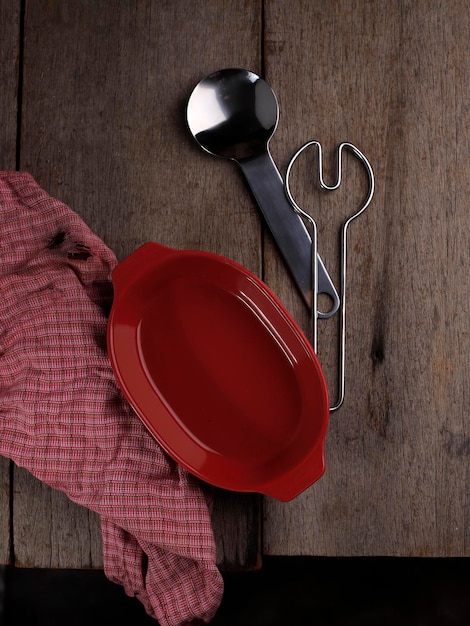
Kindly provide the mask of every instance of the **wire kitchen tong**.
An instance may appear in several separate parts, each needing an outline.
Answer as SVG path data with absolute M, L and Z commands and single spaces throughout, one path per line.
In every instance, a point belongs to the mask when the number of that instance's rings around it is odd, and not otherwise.
M 340 316 L 339 325 L 338 356 L 338 393 L 336 403 L 330 406 L 330 412 L 334 412 L 341 407 L 344 401 L 345 393 L 346 330 L 346 287 L 348 230 L 351 222 L 361 215 L 369 205 L 373 197 L 375 184 L 373 170 L 367 158 L 356 146 L 348 142 L 341 143 L 337 150 L 337 158 L 336 181 L 333 185 L 327 185 L 324 180 L 323 173 L 322 150 L 320 142 L 312 140 L 304 144 L 293 156 L 288 165 L 285 178 L 285 190 L 287 197 L 295 212 L 303 218 L 310 226 L 312 233 L 311 265 L 312 277 L 312 305 L 311 309 L 312 339 L 313 349 L 317 352 L 317 323 L 319 317 L 330 317 L 330 314 L 323 314 L 318 311 L 317 299 L 318 293 L 318 280 L 316 263 L 312 262 L 317 258 L 317 226 L 315 220 L 296 203 L 293 197 L 290 186 L 290 175 L 294 164 L 298 158 L 306 149 L 313 147 L 317 149 L 318 169 L 318 181 L 321 189 L 328 191 L 337 190 L 341 184 L 342 176 L 342 153 L 346 149 L 361 161 L 367 172 L 369 187 L 368 192 L 359 208 L 344 221 L 341 226 L 340 249 L 340 284 L 339 297 L 340 301 L 338 311 Z

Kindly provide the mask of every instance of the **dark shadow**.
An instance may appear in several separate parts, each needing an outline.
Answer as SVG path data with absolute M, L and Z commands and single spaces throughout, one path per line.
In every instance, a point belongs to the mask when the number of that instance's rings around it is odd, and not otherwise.
M 467 559 L 445 559 L 265 557 L 261 571 L 224 574 L 226 589 L 222 604 L 213 622 L 213 626 L 466 626 L 470 623 L 470 566 Z M 51 570 L 35 570 L 4 568 L 5 580 L 4 625 L 11 626 L 26 622 L 29 626 L 83 626 L 131 624 L 135 626 L 155 626 L 156 622 L 146 615 L 138 600 L 127 597 L 121 587 L 109 582 L 101 571 Z

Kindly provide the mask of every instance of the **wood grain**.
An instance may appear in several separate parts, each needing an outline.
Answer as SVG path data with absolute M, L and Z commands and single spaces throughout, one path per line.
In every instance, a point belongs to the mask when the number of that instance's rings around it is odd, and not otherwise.
M 309 139 L 318 138 L 330 152 L 342 140 L 352 141 L 368 156 L 375 169 L 377 187 L 374 201 L 367 214 L 352 228 L 348 312 L 347 396 L 345 406 L 332 417 L 326 446 L 327 472 L 320 481 L 291 504 L 265 502 L 265 553 L 272 554 L 434 556 L 466 556 L 470 555 L 468 478 L 470 449 L 468 364 L 470 283 L 468 276 L 470 257 L 468 195 L 469 122 L 470 118 L 468 77 L 470 10 L 466 2 L 393 1 L 360 3 L 266 0 L 265 55 L 267 78 L 278 94 L 283 120 L 272 146 L 278 160 L 285 165 L 297 146 Z M 331 215 L 340 215 L 348 198 L 318 197 L 311 194 L 305 167 L 299 169 L 297 190 L 304 203 L 317 214 L 322 228 L 321 247 L 327 267 L 334 268 L 336 242 Z M 270 282 L 292 305 L 299 319 L 304 315 L 274 263 L 266 265 Z M 328 325 L 320 327 L 321 351 L 328 371 L 334 352 L 327 347 L 335 332 Z M 353 186 L 351 199 L 361 189 Z
M 225 254 L 262 275 L 308 332 L 308 315 L 270 238 L 261 227 L 253 201 L 233 164 L 204 155 L 190 140 L 184 124 L 184 105 L 194 84 L 208 73 L 223 67 L 238 66 L 264 72 L 280 103 L 280 122 L 270 148 L 282 174 L 295 150 L 308 139 L 320 139 L 325 149 L 326 178 L 332 183 L 335 147 L 343 140 L 354 142 L 373 163 L 377 185 L 373 204 L 351 229 L 348 270 L 346 403 L 332 418 L 326 444 L 326 476 L 290 504 L 264 500 L 264 553 L 345 556 L 468 556 L 470 551 L 468 483 L 470 450 L 468 365 L 469 241 L 469 102 L 468 86 L 470 10 L 465 1 L 400 0 L 352 3 L 314 0 L 251 0 L 236 3 L 172 0 L 156 2 L 25 1 L 23 89 L 20 167 L 30 171 L 47 191 L 72 206 L 122 259 L 144 241 L 153 240 L 175 247 L 206 249 Z M 14 470 L 14 556 L 20 565 L 65 567 L 100 567 L 99 519 L 38 482 L 22 470 Z M 320 252 L 333 278 L 338 281 L 338 227 L 360 202 L 368 182 L 356 161 L 348 156 L 343 187 L 336 193 L 320 193 L 312 181 L 315 156 L 307 152 L 296 167 L 292 180 L 296 198 L 318 220 Z M 256 497 L 219 492 L 213 512 L 220 563 L 228 569 L 259 567 L 260 507 Z M 15 167 L 18 38 L 19 3 L 0 3 L 0 93 L 2 168 Z M 337 324 L 334 319 L 320 323 L 319 352 L 333 397 L 335 390 Z M 8 561 L 8 464 L 1 465 L 0 515 L 1 561 Z
M 13 514 L 15 566 L 20 567 L 80 569 L 85 568 L 98 568 L 102 566 L 102 547 L 99 517 L 87 509 L 71 502 L 64 493 L 52 489 L 43 483 L 35 479 L 27 471 L 16 467 L 14 479 L 14 503 Z
M 262 564 L 261 546 L 262 524 L 261 514 L 262 510 L 262 502 L 261 497 L 255 497 L 251 494 L 235 493 L 217 489 L 215 495 L 212 520 L 219 558 L 221 565 L 226 572 L 244 570 L 251 571 L 259 569 Z
M 15 170 L 17 130 L 17 111 L 18 77 L 20 45 L 20 1 L 0 2 L 0 144 L 0 170 Z M 10 562 L 10 519 L 11 515 L 10 500 L 10 462 L 6 459 L 0 457 L 0 563 L 5 564 Z
M 194 85 L 209 72 L 231 65 L 260 69 L 260 2 L 150 1 L 49 1 L 26 1 L 24 73 L 24 103 L 20 167 L 31 172 L 41 186 L 73 208 L 122 259 L 143 242 L 152 240 L 179 248 L 205 249 L 226 255 L 259 273 L 261 269 L 261 242 L 259 221 L 251 198 L 232 164 L 206 156 L 194 145 L 185 126 L 185 104 Z M 101 565 L 96 539 L 98 519 L 64 501 L 62 495 L 38 486 L 30 476 L 17 474 L 22 490 L 15 493 L 15 555 L 21 564 L 85 567 Z M 218 560 L 223 567 L 226 556 L 230 567 L 253 564 L 260 547 L 253 539 L 253 525 L 259 524 L 257 496 L 219 502 L 216 511 L 219 552 Z M 24 522 L 34 499 L 35 532 Z M 41 536 L 50 538 L 47 544 L 38 544 Z

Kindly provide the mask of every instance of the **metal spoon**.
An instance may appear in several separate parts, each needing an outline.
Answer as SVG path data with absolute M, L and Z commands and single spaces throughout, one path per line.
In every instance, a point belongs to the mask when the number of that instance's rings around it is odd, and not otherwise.
M 279 248 L 307 305 L 312 306 L 311 238 L 301 218 L 293 210 L 286 196 L 282 178 L 269 152 L 268 144 L 277 127 L 279 112 L 276 96 L 266 82 L 253 72 L 242 69 L 224 69 L 207 76 L 194 89 L 187 104 L 187 120 L 190 131 L 199 145 L 210 154 L 231 159 L 238 163 L 246 179 Z M 329 317 L 337 311 L 340 303 L 338 294 L 319 256 L 317 255 L 318 292 L 328 294 L 332 304 L 330 311 L 318 313 L 319 317 Z

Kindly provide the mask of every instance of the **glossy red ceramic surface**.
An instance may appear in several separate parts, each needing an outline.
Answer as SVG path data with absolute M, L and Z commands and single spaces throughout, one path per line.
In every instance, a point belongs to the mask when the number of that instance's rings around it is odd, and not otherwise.
M 324 445 L 329 415 L 328 392 L 322 369 L 310 344 L 286 309 L 264 283 L 244 268 L 224 257 L 200 251 L 179 251 L 149 242 L 142 246 L 116 267 L 113 276 L 115 296 L 108 327 L 108 349 L 115 376 L 125 395 L 150 432 L 174 459 L 203 480 L 225 489 L 259 492 L 281 500 L 290 500 L 318 479 L 324 472 Z

